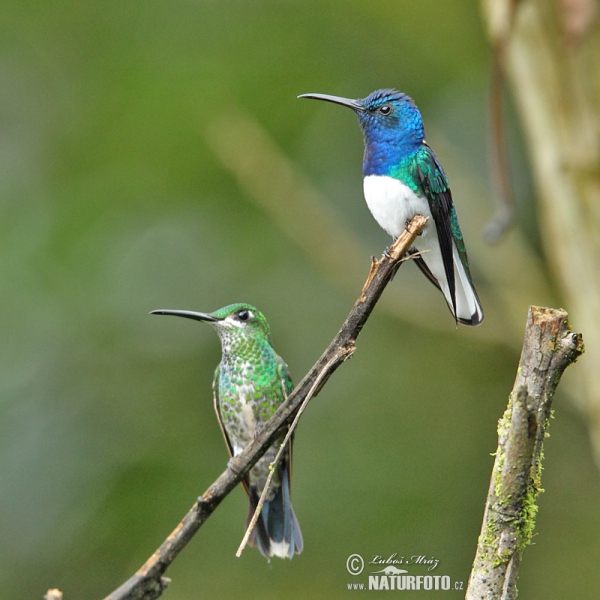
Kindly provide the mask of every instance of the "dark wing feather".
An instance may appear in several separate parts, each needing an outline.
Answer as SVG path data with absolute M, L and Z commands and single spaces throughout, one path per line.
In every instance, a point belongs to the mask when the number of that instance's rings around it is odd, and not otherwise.
M 456 301 L 455 294 L 456 290 L 453 251 L 453 236 L 451 218 L 453 203 L 450 188 L 444 172 L 433 151 L 424 141 L 416 157 L 416 168 L 421 186 L 428 201 L 435 224 L 450 294 L 452 301 L 454 314 L 456 314 Z M 421 267 L 424 273 L 429 276 Z
M 434 277 L 429 268 L 423 259 L 423 257 L 417 254 L 411 253 L 411 259 L 418 267 L 431 283 L 435 286 L 441 291 L 441 287 L 437 279 Z

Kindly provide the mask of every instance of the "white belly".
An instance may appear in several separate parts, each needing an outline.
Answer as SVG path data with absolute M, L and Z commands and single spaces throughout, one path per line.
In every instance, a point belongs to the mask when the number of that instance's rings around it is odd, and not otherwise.
M 407 222 L 418 214 L 430 218 L 422 232 L 414 242 L 413 249 L 422 253 L 421 257 L 439 284 L 448 304 L 452 310 L 453 300 L 451 296 L 446 276 L 435 224 L 426 198 L 417 196 L 410 188 L 398 180 L 387 176 L 370 175 L 364 178 L 364 194 L 369 209 L 380 226 L 396 239 L 405 230 Z M 479 322 L 483 316 L 477 298 L 459 258 L 457 250 L 453 243 L 453 260 L 455 272 L 455 298 L 458 318 L 469 320 L 476 314 L 474 321 Z
M 369 209 L 380 226 L 392 236 L 396 238 L 404 231 L 407 221 L 410 221 L 417 213 L 430 218 L 425 231 L 432 225 L 431 214 L 427 200 L 423 197 L 419 197 L 407 186 L 398 180 L 391 177 L 371 175 L 364 178 L 363 182 L 365 199 Z
M 241 409 L 239 416 L 240 421 L 240 425 L 234 436 L 230 436 L 230 440 L 232 444 L 234 456 L 238 456 L 253 439 L 256 432 L 257 425 L 257 421 L 255 416 L 254 403 L 252 399 L 252 390 L 246 391 L 240 388 L 238 399 Z
M 379 225 L 395 239 L 401 235 L 409 221 L 417 214 L 430 218 L 421 233 L 414 243 L 412 248 L 423 253 L 422 257 L 438 281 L 444 278 L 444 269 L 435 224 L 427 200 L 423 197 L 419 197 L 407 186 L 398 180 L 391 177 L 371 175 L 364 178 L 364 194 L 368 207 Z

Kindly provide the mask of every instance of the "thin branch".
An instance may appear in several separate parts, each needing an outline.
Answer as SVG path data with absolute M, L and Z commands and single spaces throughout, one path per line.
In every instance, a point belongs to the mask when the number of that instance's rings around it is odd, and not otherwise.
M 510 177 L 510 172 L 507 155 L 505 128 L 505 117 L 503 107 L 504 73 L 503 74 L 504 46 L 498 41 L 493 49 L 491 71 L 491 82 L 489 94 L 490 128 L 489 140 L 491 173 L 496 200 L 496 208 L 495 213 L 484 228 L 484 239 L 489 243 L 497 243 L 513 223 L 515 216 L 515 204 Z
M 168 567 L 226 496 L 232 491 L 275 440 L 282 428 L 293 420 L 296 413 L 311 391 L 316 396 L 333 372 L 352 355 L 355 349 L 355 341 L 388 283 L 393 277 L 401 264 L 401 260 L 425 225 L 427 218 L 418 215 L 412 219 L 407 228 L 391 247 L 388 253 L 378 260 L 373 259 L 368 277 L 360 295 L 338 333 L 327 349 L 253 441 L 241 454 L 230 461 L 230 465 L 197 501 L 177 527 L 138 571 L 116 590 L 107 596 L 105 600 L 152 600 L 160 596 L 170 581 L 162 576 Z
M 521 357 L 513 390 L 509 398 L 508 406 L 498 425 L 499 440 L 475 559 L 466 596 L 467 600 L 513 600 L 516 596 L 516 581 L 523 550 L 531 542 L 537 510 L 536 499 L 541 489 L 542 452 L 551 414 L 553 396 L 564 370 L 584 352 L 582 336 L 569 330 L 566 311 L 532 306 L 529 311 Z
M 505 129 L 505 119 L 503 107 L 503 94 L 505 83 L 506 46 L 514 24 L 517 6 L 521 0 L 502 0 L 495 4 L 493 9 L 489 8 L 488 31 L 492 47 L 491 80 L 489 99 L 490 122 L 489 149 L 492 180 L 497 204 L 495 213 L 484 229 L 484 239 L 489 243 L 497 243 L 512 224 L 515 216 L 515 205 L 510 178 L 510 172 L 507 156 Z

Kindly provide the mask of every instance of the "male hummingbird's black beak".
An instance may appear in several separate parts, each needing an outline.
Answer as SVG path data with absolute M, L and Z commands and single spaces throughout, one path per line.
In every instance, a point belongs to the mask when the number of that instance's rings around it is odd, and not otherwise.
M 177 310 L 159 309 L 150 312 L 150 314 L 173 315 L 187 318 L 200 321 L 215 322 L 223 320 L 210 314 L 190 311 L 181 310 Z
M 365 108 L 356 100 L 330 95 L 314 93 L 309 93 L 307 94 L 303 94 L 298 96 L 298 98 L 304 98 L 321 100 L 330 102 L 346 106 L 356 111 L 360 112 L 364 112 Z

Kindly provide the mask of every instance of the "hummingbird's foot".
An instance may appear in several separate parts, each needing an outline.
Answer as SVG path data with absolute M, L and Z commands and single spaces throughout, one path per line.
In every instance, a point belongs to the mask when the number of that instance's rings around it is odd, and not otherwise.
M 263 427 L 258 425 L 257 425 L 254 432 L 253 437 L 255 441 L 258 437 L 259 437 L 262 432 Z
M 227 465 L 230 470 L 235 474 L 237 475 L 239 472 L 239 468 L 238 470 L 237 465 L 235 462 L 235 457 L 231 457 L 228 462 Z
M 390 245 L 386 247 L 383 252 L 384 257 L 388 259 L 391 259 L 390 250 L 391 252 L 391 245 Z

